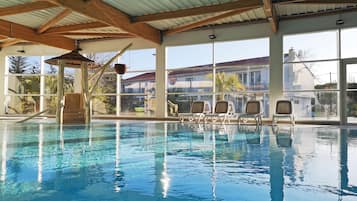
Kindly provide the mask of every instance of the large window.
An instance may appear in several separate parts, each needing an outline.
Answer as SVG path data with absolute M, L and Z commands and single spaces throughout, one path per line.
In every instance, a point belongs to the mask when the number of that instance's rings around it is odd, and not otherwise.
M 255 39 L 256 40 L 220 42 L 205 44 L 169 47 L 167 49 L 167 73 L 168 81 L 167 86 L 168 116 L 174 116 L 178 113 L 171 109 L 178 105 L 178 112 L 189 112 L 191 103 L 196 100 L 208 100 L 212 106 L 216 100 L 230 100 L 235 104 L 236 112 L 243 113 L 245 104 L 249 100 L 261 100 L 265 109 L 264 115 L 269 115 L 268 97 L 269 71 L 269 41 L 266 39 Z
M 126 52 L 119 58 L 118 63 L 126 64 L 127 68 L 127 72 L 123 75 L 117 75 L 112 65 L 104 74 L 98 85 L 98 86 L 94 94 L 93 107 L 93 115 L 109 115 L 132 116 L 153 116 L 156 108 L 155 87 L 155 83 L 156 53 L 155 49 L 143 49 L 141 50 L 130 50 Z M 89 55 L 96 62 L 97 66 L 101 66 L 116 54 L 116 52 L 108 52 L 104 53 L 93 53 Z M 98 70 L 93 70 L 90 74 L 94 73 Z M 94 85 L 95 78 L 91 81 Z
M 298 119 L 338 119 L 338 71 L 339 67 L 338 44 L 338 30 L 329 31 L 284 36 L 283 40 L 284 46 L 284 68 L 283 66 L 284 74 L 284 96 L 293 101 L 294 105 L 295 113 Z
M 124 63 L 127 67 L 127 73 L 121 76 L 116 73 L 112 65 L 104 72 L 103 76 L 99 81 L 93 96 L 92 106 L 93 110 L 93 115 L 100 115 L 143 116 L 151 116 L 155 114 L 156 103 L 155 96 L 155 88 L 156 84 L 155 79 L 156 58 L 155 49 L 144 49 L 142 50 L 128 50 L 116 63 Z M 6 107 L 5 112 L 8 114 L 17 114 L 22 115 L 35 113 L 45 109 L 49 109 L 49 114 L 55 114 L 57 101 L 57 79 L 58 67 L 47 64 L 43 61 L 53 56 L 32 56 L 28 57 L 22 56 L 7 56 L 7 66 L 5 74 L 5 85 L 7 89 L 5 92 L 6 100 Z M 99 71 L 104 64 L 116 54 L 116 52 L 107 52 L 103 53 L 93 53 L 85 55 L 96 62 L 96 68 L 89 68 L 89 86 L 91 89 L 94 85 Z M 75 91 L 75 78 L 77 73 L 81 77 L 80 69 L 66 68 L 65 67 L 64 93 L 70 93 Z
M 5 108 L 5 113 L 16 115 L 16 114 L 23 115 L 35 113 L 45 109 L 49 109 L 49 114 L 55 114 L 56 107 L 57 79 L 57 74 L 58 68 L 44 63 L 43 61 L 52 57 L 30 56 L 7 56 L 7 66 L 5 74 L 5 86 L 7 86 L 7 90 L 5 92 L 6 97 Z M 64 85 L 65 92 L 73 92 L 74 88 L 74 80 L 73 69 L 66 68 L 65 73 L 65 87 Z
M 12 56 L 8 56 L 7 59 L 7 71 L 5 72 L 6 76 L 5 78 L 7 81 L 6 101 L 5 112 L 8 114 L 29 114 L 40 111 L 40 71 L 41 57 L 34 57 Z

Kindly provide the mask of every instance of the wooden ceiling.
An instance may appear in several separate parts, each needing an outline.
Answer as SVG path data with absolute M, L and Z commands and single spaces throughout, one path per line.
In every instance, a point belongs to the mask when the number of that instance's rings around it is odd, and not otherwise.
M 155 43 L 160 44 L 164 36 L 178 33 L 207 25 L 213 24 L 217 21 L 234 16 L 256 9 L 263 9 L 265 20 L 270 21 L 272 32 L 277 32 L 279 28 L 279 21 L 282 17 L 277 14 L 276 5 L 293 5 L 302 4 L 306 5 L 321 4 L 349 4 L 353 7 L 357 6 L 357 0 L 237 0 L 226 3 L 187 8 L 170 11 L 165 11 L 137 16 L 132 16 L 115 7 L 106 1 L 100 0 L 37 0 L 24 3 L 19 0 L 18 4 L 4 7 L 0 7 L 0 48 L 4 48 L 13 45 L 26 42 L 46 45 L 69 50 L 75 49 L 76 40 L 82 40 L 96 38 L 128 38 L 139 37 Z M 33 27 L 20 23 L 15 20 L 6 20 L 8 16 L 19 16 L 16 20 L 21 18 L 22 14 L 31 13 L 37 11 L 48 11 L 52 17 L 46 18 L 40 26 Z M 185 22 L 174 27 L 160 29 L 149 23 L 185 18 L 186 17 L 205 15 L 205 18 L 191 22 Z M 87 19 L 86 23 L 78 22 L 59 26 L 60 22 L 68 18 L 73 12 Z M 56 8 L 61 8 L 60 12 L 52 12 Z M 314 13 L 320 15 L 321 13 Z

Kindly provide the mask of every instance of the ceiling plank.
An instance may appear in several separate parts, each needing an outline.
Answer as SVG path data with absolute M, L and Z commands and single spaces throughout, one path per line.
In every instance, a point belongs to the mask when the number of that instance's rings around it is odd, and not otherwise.
M 69 32 L 67 33 L 62 33 L 62 35 L 73 36 L 100 36 L 104 37 L 119 38 L 131 38 L 135 37 L 134 35 L 126 33 L 106 33 L 90 32 Z
M 140 24 L 132 24 L 128 15 L 115 8 L 110 5 L 105 3 L 100 0 L 83 1 L 63 0 L 51 0 L 60 5 L 87 16 L 114 27 L 119 28 L 125 31 L 133 34 L 153 42 L 159 44 L 161 43 L 161 35 L 160 31 L 144 23 Z
M 163 33 L 166 35 L 170 35 L 181 32 L 189 30 L 195 28 L 212 23 L 213 22 L 219 20 L 235 15 L 240 14 L 247 11 L 254 9 L 255 8 L 249 8 L 242 10 L 242 9 L 230 11 L 216 16 L 205 19 L 201 21 L 195 22 L 191 24 L 186 25 L 172 29 L 168 30 Z
M 23 42 L 23 40 L 19 39 L 11 39 L 2 43 L 0 43 L 0 48 L 3 48 L 11 46 L 17 44 L 21 42 Z
M 232 10 L 246 9 L 251 8 L 255 8 L 262 5 L 261 0 L 241 0 L 233 2 L 216 5 L 198 7 L 173 11 L 158 13 L 146 15 L 141 16 L 133 17 L 132 21 L 135 23 L 140 22 L 144 22 L 161 20 L 168 19 L 184 17 L 199 15 L 210 13 L 221 12 Z
M 45 35 L 39 34 L 34 30 L 25 26 L 18 24 L 10 22 L 4 20 L 0 20 L 0 35 L 7 36 L 7 37 L 20 39 L 32 42 L 39 43 L 46 45 L 64 49 L 71 50 L 75 49 L 75 41 L 71 39 L 63 37 L 64 36 L 49 35 Z
M 263 0 L 263 5 L 264 11 L 266 16 L 270 22 L 272 26 L 272 30 L 275 34 L 278 30 L 279 23 L 278 21 L 278 17 L 277 19 L 275 8 L 272 2 L 272 0 Z
M 57 6 L 49 2 L 35 1 L 36 2 L 31 2 L 8 7 L 1 7 L 0 10 L 0 16 L 4 16 L 17 14 L 29 12 L 37 10 L 41 10 L 46 9 L 53 7 L 55 7 Z
M 278 2 L 274 4 L 290 4 L 294 3 L 307 4 L 349 4 L 347 3 L 356 4 L 357 2 L 357 0 L 281 0 Z
M 78 24 L 72 25 L 68 25 L 56 27 L 49 28 L 48 30 L 43 33 L 44 34 L 55 34 L 67 32 L 73 31 L 77 31 L 86 29 L 99 28 L 108 27 L 109 25 L 99 22 L 92 22 L 88 23 Z
M 355 7 L 350 7 L 352 8 L 347 8 L 336 10 L 331 10 L 322 12 L 310 13 L 306 13 L 298 15 L 282 16 L 280 17 L 280 21 L 287 20 L 301 19 L 306 18 L 311 18 L 316 17 L 327 16 L 339 14 L 350 12 L 356 12 L 357 10 L 357 8 Z
M 72 11 L 69 9 L 64 9 L 64 10 L 54 17 L 47 22 L 42 25 L 37 29 L 37 33 L 42 33 L 44 32 L 61 20 L 70 14 L 71 14 Z

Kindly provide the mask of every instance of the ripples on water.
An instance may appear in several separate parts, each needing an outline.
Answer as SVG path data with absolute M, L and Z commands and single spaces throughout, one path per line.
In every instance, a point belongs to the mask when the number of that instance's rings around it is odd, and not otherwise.
M 0 200 L 89 200 L 172 200 L 176 201 L 185 200 L 278 200 L 357 200 L 357 165 L 355 157 L 357 153 L 357 130 L 352 128 L 297 126 L 293 128 L 287 125 L 274 128 L 266 127 L 259 129 L 247 126 L 239 128 L 235 125 L 201 125 L 158 122 L 132 121 L 109 122 L 99 121 L 90 126 L 76 125 L 60 127 L 50 123 L 35 123 L 19 124 L 1 123 L 0 128 L 1 171 L 0 178 Z

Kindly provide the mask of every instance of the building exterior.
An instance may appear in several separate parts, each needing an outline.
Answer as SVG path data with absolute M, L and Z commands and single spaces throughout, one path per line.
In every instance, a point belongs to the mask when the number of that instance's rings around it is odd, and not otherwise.
M 236 77 L 243 86 L 244 84 L 245 90 L 231 89 L 226 87 L 225 89 L 219 89 L 216 82 L 216 100 L 221 94 L 224 99 L 232 101 L 235 105 L 236 112 L 240 113 L 244 112 L 245 103 L 249 100 L 254 99 L 262 101 L 265 116 L 269 115 L 269 57 L 261 57 L 257 58 L 253 58 L 233 61 L 217 63 L 215 67 L 217 80 L 217 74 L 223 74 L 227 80 Z M 190 105 L 192 101 L 201 99 L 210 101 L 212 106 L 212 93 L 213 83 L 212 79 L 213 65 L 200 65 L 202 66 L 183 67 L 183 68 L 168 70 L 167 77 L 167 100 L 179 106 L 179 112 L 189 112 Z M 289 54 L 285 55 L 284 74 L 284 88 L 291 90 L 306 89 L 314 90 L 314 75 L 304 63 L 299 63 L 299 57 L 292 48 Z M 122 88 L 123 92 L 137 93 L 148 92 L 154 94 L 155 90 L 155 72 L 150 73 L 144 73 L 122 80 Z M 320 104 L 314 101 L 317 95 L 313 92 L 293 93 L 289 92 L 285 94 L 285 98 L 291 99 L 300 116 L 312 116 L 314 105 Z M 156 97 L 143 98 L 141 105 L 151 109 L 155 107 L 145 104 L 145 101 L 150 102 L 156 102 L 148 100 Z M 187 94 L 191 95 L 187 99 Z

